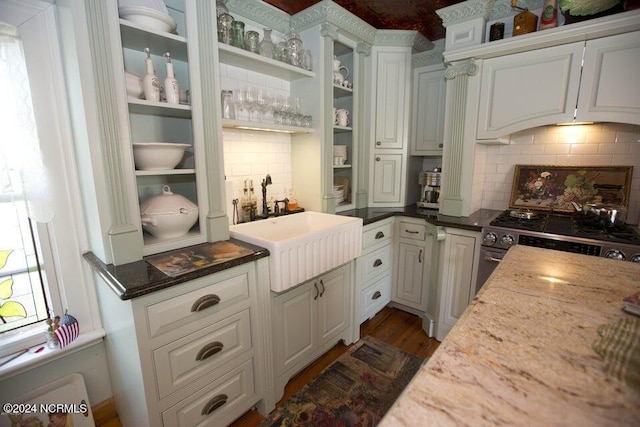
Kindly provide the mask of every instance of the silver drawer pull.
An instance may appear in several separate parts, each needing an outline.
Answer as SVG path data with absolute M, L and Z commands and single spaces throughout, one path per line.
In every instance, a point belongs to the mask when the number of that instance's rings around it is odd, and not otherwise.
M 381 297 L 382 295 L 380 291 L 377 291 L 373 294 L 372 299 L 375 300 Z
M 218 353 L 223 350 L 224 346 L 221 342 L 216 341 L 207 344 L 201 348 L 198 352 L 196 356 L 196 361 L 202 361 Z
M 214 294 L 207 294 L 197 299 L 193 304 L 191 308 L 191 312 L 198 312 L 207 308 L 215 305 L 221 302 L 220 297 Z
M 385 237 L 384 233 L 382 231 L 378 231 L 375 236 L 375 239 L 380 239 Z
M 201 414 L 205 416 L 210 414 L 214 411 L 222 406 L 227 403 L 228 397 L 226 394 L 219 394 L 208 401 L 203 408 Z
M 376 259 L 373 264 L 373 267 L 380 267 L 378 266 L 382 265 L 382 261 L 380 259 Z
M 411 234 L 418 234 L 421 232 L 417 231 L 413 231 L 406 229 L 405 228 L 405 232 Z

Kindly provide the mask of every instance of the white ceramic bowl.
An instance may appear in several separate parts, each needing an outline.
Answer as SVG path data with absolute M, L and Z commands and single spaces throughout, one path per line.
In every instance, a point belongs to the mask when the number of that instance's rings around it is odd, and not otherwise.
M 126 86 L 127 94 L 130 97 L 141 99 L 144 93 L 142 81 L 140 77 L 133 73 L 125 71 L 125 82 Z
M 135 164 L 137 170 L 167 170 L 174 169 L 180 162 L 183 158 L 185 149 L 191 146 L 190 144 L 178 143 L 150 142 L 138 142 L 132 144 Z
M 144 7 L 155 10 L 164 14 L 168 14 L 168 10 L 163 0 L 118 0 L 119 7 Z
M 169 186 L 165 185 L 162 189 L 162 194 L 151 197 L 141 204 L 140 208 L 141 214 L 141 221 L 143 229 L 158 238 L 177 238 L 186 235 L 194 224 L 197 222 L 199 209 L 195 204 L 185 197 L 181 195 L 172 193 Z
M 176 22 L 170 15 L 162 13 L 154 9 L 141 6 L 122 6 L 118 8 L 120 17 L 136 24 L 145 26 L 160 32 L 173 32 L 176 28 Z

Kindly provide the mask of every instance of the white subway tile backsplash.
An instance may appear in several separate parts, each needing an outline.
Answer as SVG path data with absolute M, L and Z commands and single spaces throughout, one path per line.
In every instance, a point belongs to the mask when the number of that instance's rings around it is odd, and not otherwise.
M 605 123 L 586 126 L 555 126 L 541 127 L 513 134 L 510 145 L 488 146 L 482 150 L 483 177 L 477 178 L 478 182 L 483 182 L 481 208 L 507 209 L 512 186 L 514 166 L 519 164 L 603 166 L 614 165 L 630 165 L 634 167 L 634 177 L 631 184 L 628 222 L 637 223 L 640 218 L 640 141 L 640 126 Z M 477 196 L 474 182 L 474 203 Z M 526 142 L 531 139 L 533 144 Z M 479 161 L 476 157 L 476 166 Z

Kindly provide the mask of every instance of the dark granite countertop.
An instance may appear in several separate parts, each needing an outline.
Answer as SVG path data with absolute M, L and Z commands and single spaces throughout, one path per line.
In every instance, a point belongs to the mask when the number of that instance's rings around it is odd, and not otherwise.
M 468 217 L 456 217 L 439 214 L 437 210 L 418 208 L 414 205 L 395 208 L 365 208 L 346 211 L 339 213 L 341 215 L 359 217 L 363 219 L 363 224 L 366 225 L 394 216 L 405 216 L 425 219 L 432 224 L 449 227 L 479 231 L 498 215 L 502 210 L 481 209 L 473 213 Z
M 246 263 L 269 256 L 268 250 L 236 239 L 221 242 L 207 243 L 147 257 L 143 260 L 117 266 L 103 263 L 93 252 L 88 252 L 83 255 L 84 258 L 120 299 L 127 300 L 154 292 Z M 199 251 L 211 260 L 206 267 L 195 267 L 191 270 L 174 276 L 165 273 L 150 262 L 162 263 L 162 258 L 180 257 L 195 251 Z M 168 268 L 168 273 L 173 274 Z

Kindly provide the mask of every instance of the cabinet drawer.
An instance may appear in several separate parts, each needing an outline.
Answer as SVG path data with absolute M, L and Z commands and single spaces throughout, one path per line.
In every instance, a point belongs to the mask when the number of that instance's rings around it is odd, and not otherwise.
M 157 349 L 153 353 L 159 395 L 161 399 L 173 392 L 187 385 L 217 368 L 222 364 L 232 360 L 251 348 L 250 319 L 249 308 L 222 321 L 218 322 L 190 335 Z
M 392 237 L 392 228 L 393 220 L 386 220 L 383 222 L 379 222 L 374 224 L 372 228 L 368 229 L 363 232 L 363 237 L 362 242 L 363 252 L 372 247 L 381 243 L 390 241 Z
M 361 277 L 360 278 L 363 290 L 375 279 L 387 273 L 391 270 L 392 259 L 391 252 L 391 245 L 387 245 L 370 253 L 362 256 L 358 260 L 360 267 Z
M 249 298 L 249 280 L 247 274 L 242 274 L 198 289 L 158 303 L 150 305 L 146 308 L 146 312 L 148 323 L 148 330 L 150 338 L 156 337 L 166 332 L 193 321 L 218 313 L 239 302 Z
M 162 417 L 164 426 L 174 426 L 189 427 L 199 425 L 226 425 L 247 410 L 243 404 L 252 398 L 255 394 L 254 387 L 253 358 L 203 389 L 180 402 L 162 413 Z
M 360 305 L 360 323 L 361 323 L 371 317 L 387 304 L 391 301 L 392 281 L 391 275 L 389 274 L 376 282 L 371 286 L 361 292 Z
M 426 232 L 426 228 L 424 224 L 417 224 L 405 221 L 401 221 L 400 226 L 399 233 L 401 238 L 406 238 L 423 241 L 425 240 Z

